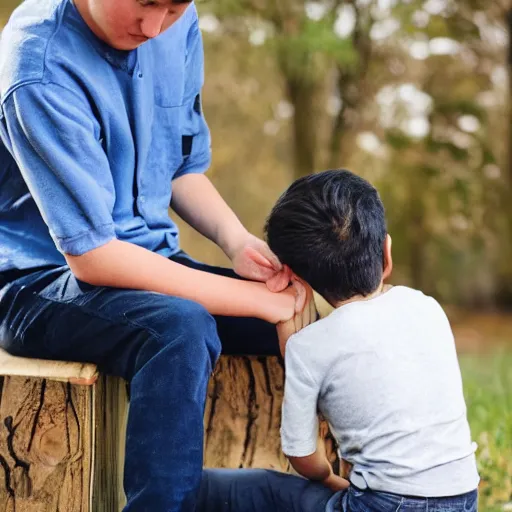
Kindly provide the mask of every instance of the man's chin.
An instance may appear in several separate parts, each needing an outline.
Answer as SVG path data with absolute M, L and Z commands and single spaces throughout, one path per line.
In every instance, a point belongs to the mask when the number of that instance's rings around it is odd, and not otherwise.
M 141 38 L 130 38 L 132 37 L 121 40 L 109 41 L 106 43 L 113 48 L 117 50 L 125 51 L 129 51 L 133 50 L 137 48 L 149 40 L 148 38 L 143 39 Z

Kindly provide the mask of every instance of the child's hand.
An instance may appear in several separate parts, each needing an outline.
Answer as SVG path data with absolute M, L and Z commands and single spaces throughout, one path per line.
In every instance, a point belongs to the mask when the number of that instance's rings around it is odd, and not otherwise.
M 341 460 L 340 471 L 342 477 L 346 479 L 349 479 L 350 473 L 352 469 L 353 465 L 349 462 L 342 458 Z
M 331 472 L 331 473 L 327 478 L 322 481 L 322 484 L 329 489 L 334 492 L 347 489 L 350 485 L 349 481 Z
M 317 319 L 317 312 L 312 289 L 309 285 L 294 275 L 292 278 L 292 285 L 296 291 L 296 309 L 295 314 L 291 319 L 277 324 L 277 330 L 281 355 L 284 359 L 286 343 L 291 336 Z

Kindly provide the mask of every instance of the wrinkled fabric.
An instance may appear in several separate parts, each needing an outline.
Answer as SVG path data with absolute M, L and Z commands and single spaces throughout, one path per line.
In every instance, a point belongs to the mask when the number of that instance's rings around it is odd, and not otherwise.
M 70 0 L 26 0 L 14 13 L 2 33 L 0 49 L 0 271 L 66 264 L 62 252 L 78 256 L 115 238 L 133 243 L 168 257 L 178 251 L 178 230 L 167 214 L 172 195 L 172 180 L 189 173 L 201 173 L 207 170 L 211 157 L 209 132 L 200 107 L 200 94 L 203 83 L 203 48 L 195 6 L 191 4 L 180 19 L 165 32 L 132 51 L 115 50 L 98 39 L 87 26 Z

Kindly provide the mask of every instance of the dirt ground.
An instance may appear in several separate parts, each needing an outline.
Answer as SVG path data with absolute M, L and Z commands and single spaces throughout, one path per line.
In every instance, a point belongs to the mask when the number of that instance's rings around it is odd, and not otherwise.
M 454 308 L 446 307 L 445 309 L 451 322 L 455 337 L 457 348 L 460 353 L 468 353 L 466 352 L 479 353 L 488 352 L 494 349 L 503 350 L 509 349 L 512 350 L 512 313 L 485 312 L 461 310 Z

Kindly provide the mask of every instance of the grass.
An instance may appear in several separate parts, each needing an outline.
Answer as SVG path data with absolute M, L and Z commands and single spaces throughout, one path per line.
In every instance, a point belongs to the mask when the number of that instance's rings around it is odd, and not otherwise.
M 465 354 L 460 356 L 460 360 L 469 419 L 473 439 L 478 443 L 477 457 L 479 470 L 481 478 L 479 512 L 495 512 L 512 511 L 512 352 L 497 352 L 490 354 Z

